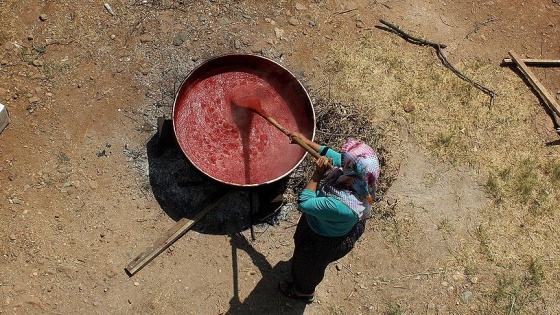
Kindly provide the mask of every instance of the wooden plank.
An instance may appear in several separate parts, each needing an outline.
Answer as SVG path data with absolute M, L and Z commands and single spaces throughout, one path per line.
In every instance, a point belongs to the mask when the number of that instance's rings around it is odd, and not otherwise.
M 229 191 L 224 188 L 217 190 L 197 206 L 195 210 L 197 214 L 191 219 L 183 218 L 176 222 L 173 227 L 169 229 L 166 233 L 149 246 L 139 255 L 130 262 L 125 269 L 127 273 L 131 276 L 135 274 L 157 256 L 171 245 L 195 225 L 199 221 L 227 195 Z
M 548 59 L 521 59 L 521 61 L 527 65 L 535 65 L 548 66 L 552 66 L 556 65 L 560 66 L 560 60 Z M 515 64 L 515 60 L 508 58 L 504 58 L 502 62 L 505 64 Z
M 509 53 L 513 60 L 517 65 L 522 73 L 526 77 L 533 87 L 539 94 L 540 96 L 554 113 L 560 117 L 560 108 L 558 104 L 552 95 L 548 91 L 540 82 L 538 79 L 522 60 L 514 51 L 510 51 Z

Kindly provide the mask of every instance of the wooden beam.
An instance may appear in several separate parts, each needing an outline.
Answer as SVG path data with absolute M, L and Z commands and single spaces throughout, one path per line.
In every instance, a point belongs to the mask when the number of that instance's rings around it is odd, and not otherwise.
M 560 66 L 560 60 L 548 59 L 520 59 L 527 65 L 533 65 L 548 66 L 552 66 L 556 65 Z M 508 64 L 515 64 L 515 60 L 508 58 L 504 58 L 501 63 Z
M 197 213 L 193 219 L 182 218 L 162 236 L 149 246 L 139 255 L 130 262 L 125 269 L 129 276 L 133 275 L 141 269 L 162 252 L 171 245 L 195 225 L 199 221 L 225 197 L 229 191 L 224 188 L 215 191 L 207 198 L 196 207 L 195 211 Z
M 540 82 L 538 79 L 522 60 L 514 51 L 510 51 L 509 53 L 512 58 L 512 60 L 516 63 L 520 70 L 540 96 L 553 112 L 560 117 L 560 108 L 558 104 L 552 95 L 548 91 Z

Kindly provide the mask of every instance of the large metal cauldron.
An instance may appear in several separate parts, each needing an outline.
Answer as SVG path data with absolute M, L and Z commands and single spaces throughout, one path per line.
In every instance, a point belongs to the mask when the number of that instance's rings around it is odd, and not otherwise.
M 266 113 L 287 129 L 297 131 L 312 139 L 315 132 L 315 114 L 308 94 L 305 89 L 292 73 L 275 62 L 265 58 L 253 55 L 225 55 L 208 60 L 192 71 L 182 84 L 176 96 L 173 111 L 173 119 L 174 131 L 179 145 L 186 156 L 195 167 L 208 176 L 222 183 L 237 186 L 255 186 L 274 182 L 286 176 L 302 162 L 306 152 L 299 145 L 291 144 L 289 138 L 264 119 L 248 110 L 235 108 L 230 101 L 231 96 L 241 91 L 256 90 L 262 100 L 262 106 Z

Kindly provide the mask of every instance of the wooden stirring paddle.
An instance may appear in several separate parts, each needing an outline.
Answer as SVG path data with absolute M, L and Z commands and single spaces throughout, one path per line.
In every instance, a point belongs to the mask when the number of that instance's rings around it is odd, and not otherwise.
M 269 122 L 286 135 L 290 137 L 293 141 L 299 145 L 316 158 L 320 158 L 320 154 L 308 145 L 302 141 L 303 140 L 296 136 L 291 136 L 289 131 L 266 113 L 262 107 L 261 100 L 256 96 L 252 96 L 235 97 L 231 99 L 232 105 L 238 107 L 245 108 L 259 115 Z

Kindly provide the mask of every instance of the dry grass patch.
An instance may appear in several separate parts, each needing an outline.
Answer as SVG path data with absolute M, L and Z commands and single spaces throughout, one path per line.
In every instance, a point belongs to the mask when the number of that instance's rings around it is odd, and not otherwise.
M 329 90 L 331 97 L 353 107 L 384 132 L 385 146 L 393 158 L 398 157 L 403 143 L 410 141 L 416 142 L 441 161 L 457 165 L 470 165 L 487 179 L 482 184 L 494 202 L 483 211 L 485 222 L 475 234 L 479 242 L 475 251 L 456 255 L 458 266 L 467 258 L 472 269 L 483 269 L 495 275 L 495 280 L 485 290 L 490 293 L 482 305 L 488 305 L 492 313 L 500 313 L 509 307 L 510 313 L 534 312 L 556 304 L 559 290 L 560 264 L 556 255 L 560 250 L 556 224 L 559 218 L 557 205 L 560 197 L 560 165 L 557 147 L 545 147 L 545 136 L 536 132 L 533 121 L 548 119 L 543 109 L 520 77 L 511 69 L 478 61 L 451 60 L 466 76 L 498 92 L 494 107 L 489 108 L 489 97 L 442 66 L 432 49 L 413 45 L 388 34 L 383 40 L 367 38 L 351 47 L 333 47 L 329 57 L 330 63 L 326 68 L 331 83 Z M 445 222 L 441 222 L 441 229 L 445 229 Z M 502 266 L 518 266 L 506 269 Z

